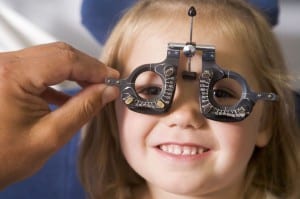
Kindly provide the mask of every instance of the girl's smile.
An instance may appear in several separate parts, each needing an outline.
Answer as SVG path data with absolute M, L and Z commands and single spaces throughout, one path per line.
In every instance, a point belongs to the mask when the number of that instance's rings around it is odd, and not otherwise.
M 174 143 L 164 143 L 166 144 L 162 144 L 155 148 L 159 149 L 158 150 L 158 153 L 163 156 L 163 158 L 174 160 L 177 162 L 181 162 L 194 161 L 202 159 L 207 156 L 210 149 L 202 146 L 191 143 L 180 144 Z

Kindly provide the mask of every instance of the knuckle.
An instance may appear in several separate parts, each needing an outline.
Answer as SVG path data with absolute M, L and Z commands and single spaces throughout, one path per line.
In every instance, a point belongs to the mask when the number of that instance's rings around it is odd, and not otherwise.
M 80 124 L 77 125 L 82 125 L 86 123 L 92 116 L 94 116 L 97 111 L 98 108 L 95 105 L 95 101 L 92 99 L 87 99 L 83 101 L 85 102 L 81 102 L 81 104 L 78 109 L 77 109 L 75 114 L 72 114 L 78 116 L 76 117 L 81 119 L 80 120 L 79 122 L 78 119 L 73 118 L 73 119 L 78 121 Z M 99 103 L 101 103 L 100 101 Z
M 4 85 L 9 86 L 9 85 L 14 78 L 12 78 L 14 73 L 14 67 L 13 63 L 7 62 L 2 62 L 4 63 L 0 63 L 0 83 L 2 88 Z
M 58 42 L 54 42 L 54 46 L 57 48 L 62 49 L 68 49 L 73 47 L 69 44 L 65 42 L 61 41 L 56 41 Z
M 60 54 L 63 58 L 64 59 L 68 62 L 73 63 L 77 61 L 79 57 L 78 58 L 78 54 L 75 48 L 72 46 L 64 42 L 59 42 L 55 43 L 56 48 L 59 50 Z
M 1 63 L 0 68 L 0 77 L 3 78 L 9 76 L 9 75 L 11 72 L 11 68 L 9 64 L 5 63 Z
M 83 104 L 80 114 L 82 116 L 80 117 L 84 119 L 82 120 L 87 120 L 92 114 L 95 110 L 95 108 L 92 102 L 90 101 L 92 100 L 86 100 Z
M 18 58 L 16 57 L 11 56 L 9 57 L 0 57 L 0 74 L 2 77 L 6 77 L 10 74 L 11 74 L 14 68 L 15 68 L 15 64 L 18 60 Z

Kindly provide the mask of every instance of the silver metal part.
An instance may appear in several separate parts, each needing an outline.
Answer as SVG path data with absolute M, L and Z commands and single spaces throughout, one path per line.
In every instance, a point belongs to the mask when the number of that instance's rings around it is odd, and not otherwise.
M 120 85 L 120 81 L 117 79 L 110 78 L 106 78 L 105 81 L 106 84 L 108 85 L 115 86 L 119 86 Z
M 213 51 L 215 50 L 215 46 L 211 45 L 196 45 L 194 46 L 196 50 L 203 51 L 204 51 L 208 50 Z M 183 48 L 187 45 L 186 44 L 180 43 L 172 43 L 174 42 L 168 44 L 168 46 L 169 48 L 174 49 L 180 50 L 185 49 Z
M 196 50 L 195 46 L 191 44 L 188 44 L 183 47 L 183 52 L 186 57 L 190 57 L 189 58 L 194 56 L 196 51 Z

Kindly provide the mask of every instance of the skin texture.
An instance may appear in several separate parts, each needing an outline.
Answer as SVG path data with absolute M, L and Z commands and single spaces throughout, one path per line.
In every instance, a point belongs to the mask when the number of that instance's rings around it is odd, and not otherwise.
M 266 145 L 270 136 L 260 128 L 260 124 L 262 112 L 262 103 L 258 102 L 255 106 L 253 112 L 246 120 L 236 123 L 225 123 L 208 120 L 201 115 L 199 108 L 198 93 L 198 81 L 186 81 L 181 78 L 181 73 L 186 67 L 186 58 L 181 56 L 177 80 L 177 86 L 173 104 L 169 112 L 159 116 L 140 114 L 129 110 L 119 100 L 115 103 L 122 149 L 125 157 L 132 168 L 147 181 L 147 186 L 138 190 L 136 198 L 158 199 L 217 198 L 240 198 L 242 186 L 247 165 L 255 146 L 262 147 Z M 135 68 L 146 63 L 157 63 L 165 58 L 167 45 L 170 42 L 178 42 L 185 43 L 189 34 L 188 28 L 184 29 L 185 25 L 178 22 L 169 25 L 174 30 L 183 30 L 174 32 L 165 30 L 160 26 L 149 28 L 140 34 L 127 57 L 122 76 L 126 77 Z M 239 73 L 245 78 L 254 92 L 259 90 L 251 69 L 251 64 L 243 50 L 242 47 L 219 35 L 210 34 L 208 29 L 202 28 L 195 31 L 194 40 L 197 44 L 206 44 L 215 45 L 217 50 L 217 63 L 221 66 Z M 184 146 L 200 146 L 210 150 L 197 156 L 189 156 L 171 155 L 161 150 L 159 146 L 169 144 Z M 192 71 L 201 73 L 201 58 L 199 54 L 192 60 Z
M 0 53 L 0 60 L 0 145 L 0 190 L 10 184 L 25 178 L 31 175 L 41 168 L 47 159 L 64 144 L 90 119 L 108 102 L 116 98 L 119 92 L 116 89 L 103 84 L 105 77 L 113 77 L 118 78 L 118 72 L 106 66 L 94 58 L 90 57 L 66 44 L 58 42 L 50 44 L 32 47 L 14 52 Z M 60 83 L 65 80 L 70 80 L 75 81 L 84 87 L 79 93 L 72 97 L 60 92 L 56 91 L 48 86 Z M 55 104 L 59 106 L 58 110 L 51 112 L 48 107 L 48 103 Z

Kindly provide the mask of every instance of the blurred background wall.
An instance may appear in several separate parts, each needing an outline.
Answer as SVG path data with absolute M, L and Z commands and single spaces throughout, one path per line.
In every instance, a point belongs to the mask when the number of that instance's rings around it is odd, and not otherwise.
M 280 3 L 281 9 L 279 21 L 279 25 L 273 29 L 276 34 L 282 47 L 284 55 L 285 55 L 287 64 L 290 69 L 291 74 L 293 74 L 293 84 L 295 89 L 300 90 L 300 0 L 281 0 Z
M 64 41 L 71 44 L 75 47 L 93 56 L 98 56 L 100 51 L 100 46 L 84 28 L 80 22 L 80 14 L 81 0 L 0 0 L 0 6 L 4 7 L 0 12 L 0 50 L 13 50 L 19 46 L 17 45 L 3 45 L 3 32 L 1 32 L 1 27 L 5 21 L 10 20 L 18 21 L 18 20 L 18 16 L 14 16 L 14 14 L 19 15 L 27 20 L 42 31 L 47 34 L 49 41 L 55 40 Z M 24 32 L 29 32 L 32 27 L 27 24 L 19 29 Z M 3 16 L 4 11 L 6 15 L 8 10 L 17 13 L 9 13 L 11 17 L 7 20 L 7 16 Z M 39 35 L 37 34 L 31 36 L 36 37 Z M 10 19 L 12 18 L 17 18 L 17 19 Z
M 85 52 L 97 58 L 101 51 L 101 45 L 97 43 L 95 39 L 84 29 L 80 22 L 80 12 L 81 0 L 0 0 L 0 51 L 4 51 L 13 50 L 35 44 L 59 40 L 60 41 L 64 41 Z M 273 29 L 278 37 L 294 80 L 292 85 L 295 89 L 300 90 L 300 7 L 300 0 L 280 0 L 280 12 L 279 25 Z M 16 32 L 11 32 L 7 31 L 9 25 L 4 15 L 8 11 L 13 11 L 12 15 L 16 14 L 23 19 L 26 19 L 28 23 L 21 21 L 17 31 L 22 32 L 28 32 L 33 38 L 34 41 L 31 40 L 26 42 L 12 41 L 9 35 L 15 34 L 20 38 L 16 39 L 21 41 L 23 36 Z M 40 36 L 39 40 L 37 34 L 29 32 L 29 29 L 36 31 L 39 30 Z M 6 33 L 4 29 L 6 26 Z M 15 27 L 9 27 L 12 29 Z

